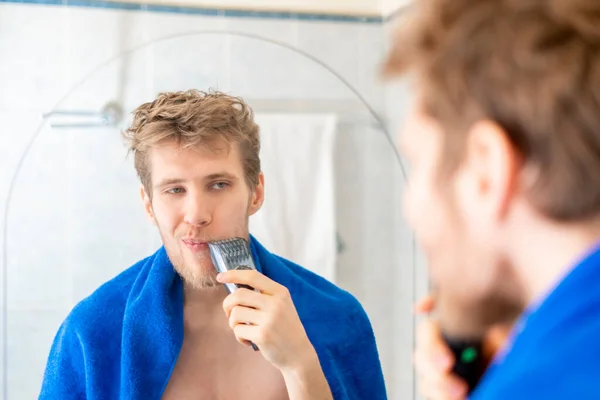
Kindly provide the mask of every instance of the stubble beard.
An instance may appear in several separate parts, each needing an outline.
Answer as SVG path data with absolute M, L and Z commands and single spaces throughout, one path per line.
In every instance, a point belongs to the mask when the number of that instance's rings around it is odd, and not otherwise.
M 222 284 L 216 280 L 217 272 L 213 263 L 208 249 L 194 255 L 194 260 L 190 265 L 186 265 L 184 250 L 179 243 L 182 240 L 176 235 L 171 241 L 170 245 L 167 245 L 169 242 L 159 227 L 158 230 L 166 250 L 168 256 L 175 270 L 185 283 L 195 290 L 203 290 L 217 287 Z M 241 224 L 236 228 L 233 236 L 244 237 L 248 237 L 248 218 L 247 216 L 245 224 Z M 226 238 L 220 238 L 209 236 L 203 236 L 201 240 L 209 242 Z

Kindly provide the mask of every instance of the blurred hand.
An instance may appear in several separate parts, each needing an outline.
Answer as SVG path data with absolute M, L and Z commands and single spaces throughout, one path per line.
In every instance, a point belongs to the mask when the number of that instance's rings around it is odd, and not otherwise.
M 427 318 L 419 324 L 417 331 L 416 346 L 414 357 L 414 361 L 419 380 L 419 392 L 425 399 L 434 400 L 465 399 L 467 395 L 468 385 L 459 377 L 451 373 L 455 360 L 451 351 L 443 341 L 439 325 L 433 318 Z M 501 325 L 491 328 L 484 341 L 484 358 L 490 361 L 505 342 L 511 328 L 509 325 Z M 415 311 L 419 314 L 426 314 L 434 310 L 435 304 L 433 297 L 427 296 L 415 306 Z

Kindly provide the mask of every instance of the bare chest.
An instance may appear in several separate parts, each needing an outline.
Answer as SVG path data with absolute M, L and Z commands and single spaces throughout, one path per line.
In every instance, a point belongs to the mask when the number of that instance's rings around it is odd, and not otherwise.
M 232 334 L 224 337 L 205 338 L 201 340 L 186 339 L 183 344 L 182 349 L 163 396 L 163 400 L 197 400 L 201 399 L 220 400 L 235 400 L 239 399 L 258 400 L 288 400 L 287 391 L 281 373 L 262 357 L 260 353 L 238 343 Z

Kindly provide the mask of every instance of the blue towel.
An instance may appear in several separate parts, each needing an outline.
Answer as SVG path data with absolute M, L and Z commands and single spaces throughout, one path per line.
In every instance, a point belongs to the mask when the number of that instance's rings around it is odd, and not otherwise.
M 532 305 L 517 323 L 507 347 L 495 360 L 472 395 L 471 400 L 499 400 L 560 399 L 595 400 L 600 399 L 600 243 L 586 254 L 539 304 Z
M 39 399 L 138 399 L 143 400 L 160 399 L 176 362 L 183 340 L 183 284 L 162 247 L 153 255 L 140 261 L 103 285 L 74 308 L 60 327 L 51 348 Z M 373 331 L 369 320 L 361 305 L 354 297 L 315 274 L 287 260 L 271 254 L 251 236 L 251 249 L 258 270 L 273 280 L 287 287 L 309 338 L 318 354 L 321 365 L 335 399 L 381 400 L 387 397 Z

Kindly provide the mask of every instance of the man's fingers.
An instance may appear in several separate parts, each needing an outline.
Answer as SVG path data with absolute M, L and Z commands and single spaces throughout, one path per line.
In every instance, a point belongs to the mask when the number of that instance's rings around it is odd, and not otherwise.
M 272 295 L 278 294 L 285 288 L 281 285 L 255 270 L 231 270 L 217 274 L 217 280 L 222 283 L 231 283 L 247 285 L 265 294 Z
M 428 353 L 421 351 L 416 351 L 414 360 L 415 368 L 419 377 L 419 386 L 421 395 L 428 399 L 465 399 L 467 391 L 467 384 L 457 377 L 451 374 L 451 367 L 441 366 L 439 362 Z
M 494 357 L 497 352 L 505 345 L 512 329 L 512 324 L 503 324 L 501 325 L 496 325 L 491 328 L 486 335 L 483 344 L 483 351 L 484 357 L 490 360 Z
M 435 302 L 433 296 L 430 295 L 425 297 L 417 302 L 414 308 L 416 313 L 421 314 L 427 313 L 431 312 L 434 308 L 435 306 Z
M 223 302 L 223 309 L 225 312 L 227 317 L 229 318 L 232 309 L 236 306 L 243 306 L 252 308 L 257 309 L 263 309 L 265 300 L 264 295 L 258 292 L 244 288 L 240 288 L 231 294 L 227 296 Z
M 416 340 L 417 344 L 417 351 L 422 352 L 430 359 L 435 362 L 440 371 L 449 371 L 455 362 L 452 352 L 443 340 L 439 326 L 433 321 L 429 319 L 421 322 L 417 330 L 417 336 Z
M 463 384 L 453 385 L 451 379 L 449 382 L 439 381 L 431 381 L 423 379 L 419 379 L 418 386 L 419 394 L 424 398 L 428 400 L 462 400 L 466 399 L 467 395 L 466 385 Z
M 421 375 L 430 377 L 435 376 L 439 377 L 450 374 L 453 364 L 448 358 L 442 358 L 438 356 L 433 352 L 429 352 L 425 349 L 416 349 L 414 356 L 414 362 L 416 371 Z
M 242 344 L 250 346 L 252 342 L 261 349 L 264 342 L 262 330 L 259 326 L 244 324 L 238 324 L 233 327 L 233 331 L 237 341 Z
M 257 326 L 261 323 L 263 316 L 263 312 L 251 308 L 240 306 L 235 306 L 232 310 L 229 319 L 229 326 L 233 329 L 239 324 L 253 325 Z
M 434 320 L 426 319 L 419 324 L 417 332 L 417 344 L 415 352 L 414 361 L 416 371 L 419 377 L 419 382 L 420 392 L 425 398 L 434 400 L 441 399 L 464 399 L 468 390 L 466 383 L 458 377 L 451 373 L 455 360 L 452 352 L 443 340 L 439 326 Z

